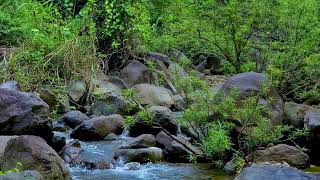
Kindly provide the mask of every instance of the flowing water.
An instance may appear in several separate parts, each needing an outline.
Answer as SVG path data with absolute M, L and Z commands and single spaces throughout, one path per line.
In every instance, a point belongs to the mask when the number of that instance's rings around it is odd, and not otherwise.
M 222 170 L 214 169 L 210 169 L 208 164 L 178 164 L 162 162 L 163 163 L 150 163 L 141 165 L 140 170 L 128 170 L 121 166 L 110 169 L 98 170 L 90 170 L 80 167 L 69 167 L 72 177 L 72 179 L 77 180 L 144 180 L 184 180 L 230 180 L 231 178 L 225 175 Z M 125 142 L 128 137 L 122 135 L 119 140 L 108 142 L 109 141 L 87 142 L 81 142 L 82 147 L 84 150 L 84 156 L 91 158 L 102 157 L 110 160 L 112 159 L 112 155 L 115 149 Z M 63 135 L 68 136 L 67 133 Z

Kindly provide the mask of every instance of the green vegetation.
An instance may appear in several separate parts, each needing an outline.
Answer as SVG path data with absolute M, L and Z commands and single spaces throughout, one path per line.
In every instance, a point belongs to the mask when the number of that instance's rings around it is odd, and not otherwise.
M 146 53 L 153 51 L 167 54 L 189 72 L 182 78 L 177 72 L 170 78 L 187 105 L 183 110 L 183 116 L 180 120 L 182 126 L 192 129 L 196 135 L 195 140 L 205 153 L 207 158 L 221 165 L 232 158 L 240 170 L 246 162 L 244 157 L 254 150 L 270 143 L 279 143 L 286 140 L 292 141 L 308 133 L 308 129 L 297 129 L 284 125 L 270 125 L 267 107 L 258 103 L 259 97 L 267 97 L 267 89 L 272 85 L 278 89 L 283 99 L 301 102 L 309 98 L 320 97 L 320 70 L 319 72 L 320 60 L 318 37 L 320 37 L 319 4 L 317 0 L 169 0 L 156 1 L 148 0 L 85 0 L 78 3 L 74 0 L 0 0 L 0 82 L 12 79 L 20 83 L 23 90 L 34 91 L 38 86 L 49 85 L 60 98 L 64 99 L 67 85 L 74 79 L 84 79 L 89 85 L 97 70 L 112 74 L 121 69 L 128 60 L 136 59 L 143 60 L 151 72 L 159 75 L 158 84 L 165 85 L 168 78 L 166 72 L 157 70 L 157 64 L 145 59 Z M 236 88 L 228 96 L 213 90 L 208 83 L 192 72 L 194 66 L 199 65 L 203 59 L 212 56 L 219 60 L 218 72 L 225 75 L 249 71 L 264 72 L 268 74 L 270 80 L 259 94 L 243 99 L 239 102 L 239 93 Z M 122 94 L 132 105 L 139 107 L 139 111 L 132 116 L 126 116 L 126 123 L 129 127 L 138 119 L 147 124 L 153 124 L 154 115 L 141 106 L 133 89 L 125 89 Z M 175 59 L 174 54 L 177 50 L 186 54 L 185 58 Z M 231 134 L 236 131 L 238 135 L 235 140 Z M 194 162 L 198 159 L 191 155 L 190 160 Z
M 4 171 L 0 170 L 0 176 L 3 175 L 10 173 L 17 173 L 21 172 L 22 168 L 22 163 L 18 162 L 16 163 L 16 167 L 10 170 Z

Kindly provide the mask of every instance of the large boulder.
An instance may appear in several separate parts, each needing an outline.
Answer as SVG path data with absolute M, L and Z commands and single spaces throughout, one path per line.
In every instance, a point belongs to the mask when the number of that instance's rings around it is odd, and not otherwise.
M 69 85 L 68 92 L 69 97 L 70 95 L 71 100 L 77 103 L 79 103 L 85 95 L 87 91 L 87 85 L 85 81 L 83 80 L 76 80 L 70 83 L 72 84 Z
M 253 165 L 251 166 L 246 168 L 234 179 L 237 180 L 315 180 L 320 179 L 320 176 L 311 174 L 308 174 L 300 170 L 290 167 L 282 165 Z
M 156 146 L 156 140 L 154 136 L 150 134 L 144 134 L 134 138 L 130 139 L 120 148 L 125 149 L 134 149 L 145 148 L 152 147 Z
M 167 89 L 163 87 L 160 87 L 149 84 L 137 84 L 139 85 L 135 85 L 134 88 L 137 92 L 137 94 L 139 98 L 140 103 L 144 105 L 157 106 L 162 106 L 171 107 L 173 104 L 174 106 L 173 96 L 171 92 Z
M 86 121 L 80 125 L 75 128 L 72 132 L 70 136 L 73 138 L 86 141 L 102 140 L 110 133 L 121 134 L 122 130 L 123 130 L 124 120 L 122 116 L 117 114 L 115 114 L 115 115 L 95 117 L 91 119 Z
M 320 110 L 315 108 L 314 107 L 303 104 L 299 104 L 291 102 L 286 102 L 285 105 L 285 113 L 287 122 L 289 125 L 293 125 L 295 127 L 300 128 L 304 126 L 304 119 L 305 115 L 309 112 L 320 112 Z
M 19 83 L 15 81 L 7 81 L 1 84 L 0 85 L 0 89 L 5 89 L 9 90 L 20 91 L 21 89 Z
M 48 118 L 49 112 L 49 108 L 47 104 L 35 95 L 31 93 L 27 93 L 15 91 L 4 89 L 0 89 L 0 135 L 21 135 L 25 134 L 34 135 L 40 136 L 47 140 L 51 140 L 53 135 L 52 130 L 52 126 L 51 122 Z
M 121 89 L 125 89 L 129 87 L 128 86 L 125 81 L 120 78 L 116 76 L 112 76 L 108 78 L 108 82 L 109 82 L 113 84 Z
M 246 158 L 250 162 L 263 162 L 280 163 L 285 162 L 289 164 L 291 166 L 298 168 L 306 168 L 310 166 L 310 161 L 309 156 L 300 150 L 295 147 L 284 144 L 278 144 L 278 145 L 264 149 L 265 150 L 257 150 L 255 151 Z
M 132 149 L 120 149 L 116 151 L 115 150 L 114 157 L 117 160 L 119 160 L 119 157 L 124 163 L 131 162 L 137 162 L 141 163 L 152 162 L 157 162 L 162 160 L 163 158 L 163 152 L 160 148 L 154 147 L 148 147 L 150 148 Z
M 44 179 L 49 180 L 69 180 L 71 179 L 69 171 L 64 162 L 54 150 L 41 138 L 36 136 L 27 135 L 23 135 L 9 141 L 5 150 L 3 160 L 2 169 L 7 170 L 13 169 L 16 166 L 16 162 L 21 162 L 23 170 L 34 170 L 38 171 L 42 175 Z
M 44 180 L 44 179 L 40 173 L 36 171 L 25 171 L 21 172 L 18 172 L 10 173 L 2 175 L 0 175 L 0 180 Z
M 178 125 L 176 121 L 172 111 L 168 108 L 163 106 L 153 106 L 147 109 L 150 112 L 154 114 L 154 122 L 158 124 L 172 134 L 177 134 L 178 129 Z M 140 135 L 143 134 L 151 134 L 156 135 L 162 130 L 160 129 L 155 127 L 151 124 L 148 124 L 144 123 L 139 119 L 130 127 L 129 131 L 130 135 L 135 137 Z
M 58 122 L 61 124 L 64 124 L 70 127 L 71 128 L 75 128 L 77 126 L 90 119 L 88 116 L 79 111 L 75 110 L 65 113 L 62 117 L 61 116 Z
M 188 160 L 189 156 L 193 154 L 199 156 L 199 157 L 203 156 L 203 152 L 198 148 L 194 146 L 188 141 L 179 137 L 172 135 L 174 138 L 171 137 L 166 133 L 162 131 L 156 136 L 156 139 L 158 146 L 164 149 L 164 151 L 166 158 L 167 159 L 171 161 L 178 162 L 188 162 Z
M 130 87 L 134 86 L 135 84 L 148 83 L 153 83 L 151 82 L 155 79 L 154 78 L 152 74 L 149 70 L 147 66 L 146 66 L 142 63 L 136 60 L 132 60 L 120 73 L 120 76 L 128 85 Z
M 243 73 L 237 74 L 231 77 L 223 84 L 222 89 L 225 93 L 227 96 L 233 89 L 237 89 L 240 91 L 239 94 L 239 104 L 241 104 L 241 99 L 252 96 L 257 94 L 263 90 L 264 82 L 265 84 L 268 80 L 267 76 L 264 74 L 252 72 L 245 72 L 247 73 Z M 266 93 L 267 95 L 266 96 L 259 99 L 259 103 L 260 103 L 266 106 L 267 108 L 271 113 L 271 117 L 268 117 L 271 119 L 271 123 L 274 124 L 282 124 L 284 117 L 284 104 L 282 99 L 275 88 L 271 87 L 270 86 Z M 271 101 L 268 100 L 271 99 Z

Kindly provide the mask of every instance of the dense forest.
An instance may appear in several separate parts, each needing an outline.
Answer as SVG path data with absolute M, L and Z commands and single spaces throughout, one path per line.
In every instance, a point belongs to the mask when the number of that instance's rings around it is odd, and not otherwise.
M 75 179 L 235 179 L 241 180 L 298 179 L 319 179 L 320 151 L 320 45 L 320 2 L 315 0 L 96 0 L 0 0 L 0 176 L 11 180 L 28 178 L 40 180 Z

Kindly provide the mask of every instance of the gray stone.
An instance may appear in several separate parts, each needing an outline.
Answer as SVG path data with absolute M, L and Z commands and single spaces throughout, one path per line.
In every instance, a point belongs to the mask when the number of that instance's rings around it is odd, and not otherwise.
M 148 83 L 153 83 L 151 82 L 155 79 L 154 78 L 152 74 L 149 70 L 147 66 L 146 66 L 142 63 L 136 60 L 132 60 L 120 73 L 120 76 L 128 85 L 130 87 L 134 86 L 135 84 Z
M 68 94 L 73 101 L 78 103 L 83 97 L 86 94 L 87 90 L 87 85 L 85 81 L 83 80 L 75 80 L 77 81 L 73 81 L 70 85 L 68 90 Z
M 21 162 L 23 165 L 21 170 L 34 170 L 38 171 L 42 175 L 44 179 L 49 180 L 69 180 L 71 179 L 69 170 L 68 169 L 64 162 L 59 156 L 41 137 L 27 135 L 23 135 L 10 140 L 7 144 L 4 154 L 2 167 L 4 170 L 8 170 L 12 169 L 16 167 L 16 162 Z
M 70 127 L 70 128 L 74 128 L 79 125 L 88 120 L 89 120 L 89 117 L 81 112 L 76 110 L 75 110 L 65 113 L 61 118 L 60 116 L 59 122 L 60 124 L 64 124 Z
M 300 170 L 291 167 L 280 165 L 253 165 L 251 166 L 246 168 L 234 179 L 237 180 L 319 180 L 320 176 L 318 175 L 308 174 Z
M 257 150 L 255 151 L 246 158 L 250 162 L 261 162 L 280 163 L 285 162 L 289 164 L 291 166 L 298 168 L 306 168 L 310 166 L 310 161 L 309 156 L 300 150 L 295 147 L 284 144 L 278 144 L 278 145 L 264 149 L 265 150 Z
M 19 83 L 15 81 L 7 81 L 5 82 L 1 84 L 0 83 L 0 88 L 3 89 L 18 91 L 22 90 L 21 89 Z
M 141 163 L 150 162 L 157 162 L 162 160 L 163 158 L 163 152 L 160 148 L 154 147 L 148 147 L 150 148 L 132 149 L 120 149 L 116 151 L 115 150 L 114 157 L 117 161 L 120 158 L 124 163 L 131 162 L 137 162 Z
M 173 97 L 172 93 L 167 89 L 163 87 L 159 87 L 149 84 L 137 84 L 139 85 L 135 85 L 134 88 L 137 92 L 139 99 L 140 103 L 144 105 L 157 106 L 163 106 L 170 107 L 174 104 Z

